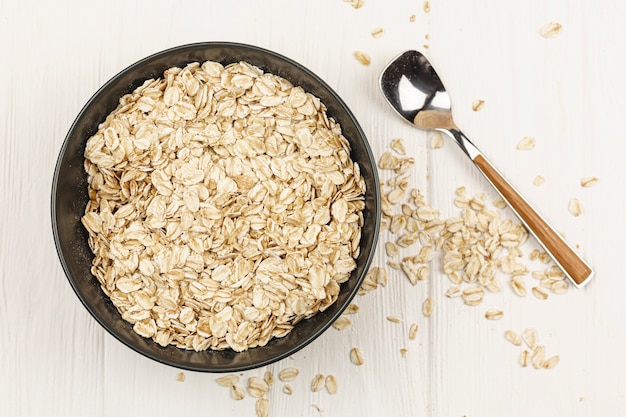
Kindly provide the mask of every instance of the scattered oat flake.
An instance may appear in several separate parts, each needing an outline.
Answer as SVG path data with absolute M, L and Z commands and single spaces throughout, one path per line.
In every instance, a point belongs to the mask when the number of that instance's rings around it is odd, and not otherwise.
M 428 0 L 424 0 L 423 3 L 423 10 L 425 13 L 429 13 L 430 11 L 430 1 Z
M 545 360 L 543 366 L 546 369 L 551 369 L 555 367 L 559 362 L 560 361 L 560 357 L 557 355 L 555 355 Z
M 356 304 L 352 303 L 348 305 L 348 307 L 344 310 L 344 314 L 356 314 L 359 310 L 359 306 Z
M 370 57 L 367 53 L 360 51 L 355 51 L 353 55 L 360 63 L 366 66 L 369 66 L 371 62 L 371 58 Z
M 405 195 L 405 191 L 401 188 L 397 188 L 393 190 L 387 195 L 387 199 L 390 204 L 395 205 L 399 203 L 403 199 Z
M 354 7 L 352 8 L 358 9 L 362 7 L 364 3 L 364 0 L 343 0 L 344 2 L 351 3 L 351 5 Z
M 489 309 L 485 314 L 485 318 L 489 320 L 498 320 L 502 319 L 503 315 L 503 313 L 501 310 L 493 309 Z
M 532 294 L 537 298 L 542 300 L 546 300 L 548 298 L 548 294 L 546 290 L 544 288 L 535 286 L 536 287 L 532 287 Z
M 352 323 L 350 319 L 346 317 L 342 316 L 341 316 L 334 322 L 332 326 L 336 329 L 341 331 L 345 329 L 351 325 Z
M 452 298 L 457 297 L 462 295 L 462 290 L 460 286 L 452 286 L 450 287 L 449 287 L 445 294 L 448 298 Z
M 400 270 L 401 269 L 401 265 L 397 262 L 393 260 L 388 260 L 386 263 L 389 267 L 396 270 Z
M 363 356 L 361 350 L 357 347 L 351 349 L 350 354 L 350 358 L 352 362 L 353 363 L 358 366 L 364 365 L 363 364 Z
M 505 335 L 505 339 L 512 343 L 512 344 L 516 346 L 520 346 L 521 344 L 521 338 L 518 333 L 515 332 L 511 330 L 506 330 L 504 334 Z
M 561 31 L 562 27 L 561 23 L 555 22 L 549 22 L 541 28 L 540 33 L 542 37 L 546 38 L 550 38 L 554 37 Z
M 322 374 L 316 374 L 311 383 L 311 389 L 313 392 L 317 392 L 323 389 L 325 385 L 325 376 Z
M 397 157 L 390 152 L 386 151 L 380 156 L 378 163 L 378 168 L 385 170 L 394 170 L 399 168 L 400 164 L 398 157 Z
M 397 255 L 399 250 L 398 246 L 393 242 L 391 241 L 387 241 L 389 242 L 385 242 L 385 251 L 387 256 L 389 257 L 393 257 Z
M 319 413 L 323 413 L 324 411 L 324 409 L 318 404 L 312 404 L 311 406 L 316 409 Z
M 563 271 L 556 265 L 552 265 L 551 267 L 546 270 L 546 276 L 552 278 L 557 278 L 561 279 L 566 277 Z
M 374 269 L 370 269 L 366 274 L 362 284 L 358 292 L 359 295 L 364 295 L 368 293 L 377 289 L 378 288 L 378 284 L 375 274 L 376 276 Z
M 400 232 L 406 225 L 407 221 L 407 217 L 403 214 L 399 214 L 392 217 L 390 226 L 389 227 L 389 231 L 392 233 L 396 234 Z
M 285 384 L 282 389 L 282 392 L 288 395 L 292 395 L 293 391 L 293 390 L 290 384 Z
M 262 398 L 269 390 L 269 386 L 265 380 L 259 376 L 252 376 L 248 378 L 248 393 L 252 396 L 256 398 Z
M 537 333 L 535 329 L 533 328 L 526 328 L 522 333 L 521 338 L 530 349 L 535 349 L 537 341 Z
M 580 202 L 577 198 L 571 198 L 569 201 L 568 205 L 568 209 L 571 215 L 575 217 L 581 216 L 582 212 L 582 206 Z
M 596 177 L 582 177 L 580 183 L 582 187 L 591 187 L 597 184 L 598 180 L 598 178 Z
M 538 259 L 539 257 L 540 252 L 539 249 L 533 249 L 529 255 L 529 260 L 534 261 Z
M 564 280 L 560 280 L 553 282 L 550 286 L 550 290 L 555 294 L 564 294 L 568 291 L 569 286 L 568 282 Z
M 539 345 L 534 349 L 531 356 L 531 360 L 535 368 L 538 369 L 543 367 L 545 359 L 545 346 L 541 345 Z
M 373 278 L 376 284 L 381 286 L 384 287 L 387 285 L 388 279 L 388 273 L 386 269 L 387 268 L 380 267 L 377 267 L 373 268 Z
M 431 140 L 431 148 L 434 149 L 440 149 L 443 145 L 443 137 L 441 133 L 442 132 L 435 132 L 432 137 Z
M 528 351 L 526 350 L 525 350 L 521 352 L 519 360 L 521 366 L 523 367 L 527 367 L 528 365 L 530 355 Z
M 480 99 L 476 99 L 472 104 L 472 110 L 475 111 L 479 111 L 483 108 L 485 103 L 484 100 Z
M 230 374 L 216 379 L 216 382 L 222 386 L 226 387 L 230 387 L 234 385 L 239 382 L 239 378 L 238 376 L 234 374 Z
M 387 316 L 387 320 L 393 323 L 399 323 L 401 322 L 401 318 L 398 316 Z
M 413 14 L 409 16 L 409 21 L 411 22 L 415 22 L 416 18 L 416 16 L 417 15 Z
M 408 351 L 406 348 L 400 348 L 400 353 L 403 358 L 405 358 Z
M 184 382 L 185 380 L 185 374 L 183 372 L 179 372 L 177 375 L 177 376 L 176 380 L 180 382 Z
M 272 372 L 268 371 L 266 371 L 263 378 L 264 380 L 268 386 L 272 384 L 274 381 L 274 376 Z
M 547 275 L 546 271 L 540 270 L 535 270 L 533 271 L 532 271 L 531 275 L 533 278 L 541 280 L 547 277 Z
M 375 38 L 380 38 L 384 33 L 384 31 L 382 27 L 377 27 L 371 31 L 371 36 Z
M 396 138 L 391 141 L 391 148 L 395 150 L 398 154 L 402 155 L 406 155 L 406 150 L 404 144 L 404 142 L 402 138 Z
M 434 300 L 431 298 L 427 298 L 424 302 L 422 307 L 422 311 L 425 317 L 429 317 L 431 316 L 434 305 Z
M 493 206 L 499 209 L 502 209 L 508 206 L 505 200 L 501 198 L 496 198 L 492 203 Z
M 419 329 L 419 327 L 417 323 L 412 323 L 409 328 L 409 340 L 415 340 L 416 337 Z
M 325 386 L 329 394 L 336 394 L 338 388 L 336 378 L 333 374 L 327 376 L 325 382 Z
M 284 369 L 280 371 L 278 376 L 280 380 L 284 382 L 288 381 L 292 381 L 297 377 L 299 373 L 298 369 L 293 367 L 289 367 Z
M 474 306 L 479 304 L 483 301 L 484 291 L 479 285 L 475 285 L 470 287 L 463 289 L 462 293 L 462 297 L 466 305 Z
M 255 405 L 255 409 L 257 416 L 258 417 L 267 417 L 269 412 L 269 400 L 266 398 L 259 398 L 256 403 Z
M 541 185 L 545 182 L 545 178 L 543 176 L 539 175 L 537 175 L 533 180 L 533 185 L 537 186 Z
M 516 146 L 517 150 L 529 150 L 534 149 L 536 142 L 535 138 L 528 136 L 526 136 L 520 140 Z
M 511 287 L 516 294 L 521 297 L 526 297 L 527 293 L 526 285 L 522 277 L 518 276 L 514 276 L 510 279 L 510 283 Z
M 420 273 L 419 266 L 414 263 L 408 259 L 404 259 L 400 265 L 401 269 L 414 287 L 420 279 L 421 274 Z
M 245 393 L 243 389 L 240 387 L 236 385 L 233 385 L 229 388 L 231 388 L 231 394 L 234 400 L 241 400 L 245 397 Z

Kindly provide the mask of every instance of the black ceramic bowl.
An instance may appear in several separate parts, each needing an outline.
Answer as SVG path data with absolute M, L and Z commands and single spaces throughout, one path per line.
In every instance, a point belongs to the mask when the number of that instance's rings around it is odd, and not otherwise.
M 100 88 L 84 107 L 72 125 L 62 146 L 55 169 L 52 187 L 52 221 L 54 238 L 58 254 L 65 273 L 76 294 L 93 317 L 113 336 L 132 349 L 156 361 L 183 369 L 212 372 L 231 372 L 260 367 L 289 356 L 313 341 L 339 317 L 355 295 L 372 260 L 377 240 L 380 221 L 380 191 L 375 162 L 365 135 L 354 116 L 339 96 L 321 79 L 305 67 L 277 53 L 249 45 L 220 42 L 210 42 L 185 45 L 154 54 L 126 68 Z M 119 98 L 140 86 L 146 79 L 161 77 L 165 69 L 175 66 L 182 67 L 191 62 L 202 62 L 207 60 L 216 61 L 225 65 L 233 62 L 246 61 L 268 72 L 281 76 L 320 98 L 328 109 L 328 115 L 338 121 L 352 148 L 351 158 L 360 164 L 361 173 L 367 185 L 360 255 L 357 260 L 357 268 L 342 286 L 337 301 L 325 311 L 298 323 L 286 337 L 272 339 L 266 346 L 252 348 L 245 352 L 237 353 L 231 350 L 194 352 L 172 346 L 162 347 L 150 339 L 145 339 L 134 333 L 130 324 L 123 320 L 90 271 L 93 255 L 87 243 L 87 233 L 80 221 L 88 201 L 87 176 L 83 167 L 86 140 L 97 131 L 97 127 L 118 104 Z

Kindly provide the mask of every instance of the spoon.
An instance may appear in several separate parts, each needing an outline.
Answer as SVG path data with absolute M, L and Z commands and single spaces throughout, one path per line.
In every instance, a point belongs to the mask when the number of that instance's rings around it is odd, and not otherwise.
M 457 127 L 452 118 L 450 98 L 442 82 L 429 61 L 419 52 L 410 50 L 401 54 L 390 63 L 383 71 L 380 78 L 380 87 L 384 96 L 399 115 L 418 128 L 439 131 L 446 134 L 452 138 L 497 191 L 509 206 L 576 287 L 581 288 L 592 278 L 594 272 L 585 262 L 567 243 L 561 236 L 518 192 L 485 157 L 477 147 Z

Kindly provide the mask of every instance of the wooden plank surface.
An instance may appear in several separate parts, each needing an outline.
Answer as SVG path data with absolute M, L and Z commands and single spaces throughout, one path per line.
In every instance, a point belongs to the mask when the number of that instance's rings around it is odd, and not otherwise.
M 254 44 L 287 55 L 320 75 L 344 98 L 361 123 L 378 158 L 395 138 L 404 138 L 408 154 L 415 159 L 410 181 L 445 218 L 460 213 L 453 201 L 456 187 L 465 186 L 469 195 L 485 192 L 490 203 L 497 195 L 451 140 L 440 149 L 431 149 L 432 133 L 418 131 L 403 122 L 388 108 L 378 90 L 377 79 L 386 63 L 405 49 L 419 49 L 431 59 L 451 94 L 456 122 L 495 165 L 595 268 L 596 276 L 587 287 L 542 299 L 515 296 L 502 276 L 502 292 L 487 295 L 481 305 L 472 308 L 444 295 L 450 284 L 436 255 L 429 279 L 412 286 L 402 273 L 388 268 L 390 284 L 356 300 L 360 310 L 347 330 L 330 329 L 306 349 L 269 367 L 243 373 L 242 378 L 292 366 L 301 369 L 290 396 L 281 392 L 282 383 L 276 383 L 269 395 L 271 416 L 587 416 L 620 415 L 626 408 L 626 364 L 622 353 L 626 347 L 622 238 L 626 231 L 625 166 L 620 160 L 626 149 L 620 130 L 626 89 L 621 63 L 626 3 L 615 0 L 601 2 L 528 0 L 524 2 L 431 0 L 428 14 L 420 1 L 366 0 L 358 10 L 342 0 L 296 1 L 162 1 L 49 2 L 4 0 L 0 4 L 0 292 L 0 416 L 78 416 L 255 415 L 253 398 L 236 401 L 214 381 L 217 375 L 184 371 L 185 382 L 177 381 L 179 370 L 148 360 L 120 344 L 97 325 L 72 292 L 59 263 L 51 236 L 50 192 L 53 169 L 65 134 L 84 103 L 110 77 L 142 57 L 173 46 L 196 41 L 226 40 Z M 560 355 L 559 365 L 547 371 L 521 367 L 517 362 L 522 349 L 504 341 L 504 330 L 518 330 L 535 327 L 548 356 Z M 339 393 L 311 392 L 309 383 L 316 373 L 336 375 Z M 540 29 L 551 20 L 564 26 L 555 38 L 541 38 Z M 348 360 L 351 347 L 362 349 L 366 363 L 358 368 Z M 373 265 L 384 266 L 387 258 L 381 245 L 392 237 L 385 231 Z M 517 142 L 527 135 L 536 138 L 535 149 L 516 151 Z M 579 198 L 584 212 L 576 218 L 567 211 L 570 198 Z M 489 307 L 504 310 L 503 320 L 490 322 L 483 317 Z M 358 49 L 372 56 L 371 66 L 362 66 L 352 55 Z M 436 305 L 430 319 L 422 315 L 422 303 L 430 296 Z M 589 175 L 600 178 L 596 186 L 582 189 L 579 180 Z M 413 322 L 420 324 L 416 341 L 408 340 L 408 326 Z M 526 256 L 538 245 L 531 239 L 522 246 Z M 482 111 L 471 110 L 475 99 L 486 101 Z M 547 180 L 540 187 L 531 183 L 538 174 Z M 384 35 L 375 39 L 370 32 L 382 26 Z M 399 324 L 385 320 L 391 314 L 403 318 Z

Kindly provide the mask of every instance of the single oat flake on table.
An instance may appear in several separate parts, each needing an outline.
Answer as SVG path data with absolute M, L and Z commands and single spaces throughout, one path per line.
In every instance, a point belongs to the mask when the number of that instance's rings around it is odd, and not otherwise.
M 362 51 L 355 51 L 353 54 L 356 60 L 360 62 L 362 64 L 366 66 L 369 66 L 371 62 L 371 58 L 370 55 Z
M 325 386 L 326 380 L 326 376 L 322 374 L 316 374 L 311 383 L 311 391 L 316 392 L 321 391 Z
M 535 138 L 528 136 L 521 138 L 516 147 L 517 150 L 529 150 L 534 149 L 536 142 Z
M 335 376 L 331 374 L 326 377 L 325 384 L 327 390 L 329 394 L 336 394 L 338 388 L 337 381 Z
M 562 29 L 562 25 L 560 23 L 556 22 L 549 22 L 542 27 L 540 31 L 540 35 L 545 38 L 552 38 L 557 36 L 561 30 Z
M 352 7 L 356 9 L 362 8 L 364 4 L 364 0 L 342 0 L 345 2 L 351 3 Z
M 384 32 L 383 28 L 379 27 L 377 27 L 371 31 L 371 36 L 374 38 L 380 38 L 382 35 L 383 37 Z
M 284 369 L 279 372 L 279 379 L 284 382 L 288 381 L 292 381 L 296 379 L 296 378 L 299 374 L 299 370 L 296 368 L 290 367 Z
M 94 255 L 92 270 L 103 290 L 136 333 L 163 346 L 172 345 L 188 350 L 229 349 L 240 351 L 267 344 L 271 338 L 286 336 L 296 323 L 328 308 L 337 298 L 341 285 L 356 267 L 363 217 L 365 185 L 359 165 L 350 159 L 350 145 L 319 99 L 284 79 L 242 61 L 225 66 L 209 61 L 166 70 L 162 78 L 152 79 L 120 99 L 120 103 L 87 142 L 84 154 L 90 200 L 81 221 L 89 233 L 89 243 Z
M 485 103 L 484 100 L 480 99 L 476 99 L 472 104 L 472 110 L 475 111 L 479 111 L 483 108 Z
M 350 358 L 352 362 L 353 363 L 358 366 L 359 366 L 363 365 L 364 361 L 363 356 L 361 350 L 357 347 L 351 349 L 350 354 Z

